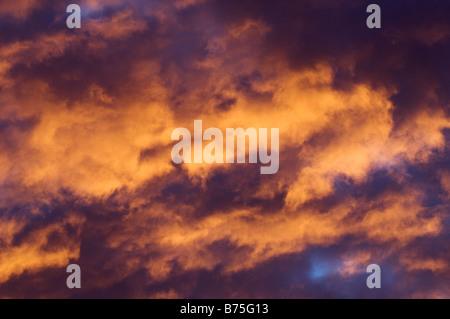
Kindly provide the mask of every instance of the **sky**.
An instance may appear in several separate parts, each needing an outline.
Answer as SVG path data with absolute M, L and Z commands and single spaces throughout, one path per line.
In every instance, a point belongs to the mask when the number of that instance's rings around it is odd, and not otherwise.
M 248 0 L 76 0 L 70 1 L 0 0 L 0 298 L 450 298 L 450 29 L 448 1 Z M 203 128 L 279 128 L 279 171 L 271 175 L 260 174 L 260 164 L 172 163 L 172 131 L 182 126 L 192 131 L 194 120 L 203 120 Z M 81 29 L 68 29 L 66 7 L 71 3 L 81 5 Z M 373 2 L 381 7 L 381 29 L 368 29 L 366 7 Z M 76 263 L 81 269 L 81 290 L 66 287 L 67 265 Z M 381 270 L 381 288 L 368 289 L 366 267 L 377 263 Z

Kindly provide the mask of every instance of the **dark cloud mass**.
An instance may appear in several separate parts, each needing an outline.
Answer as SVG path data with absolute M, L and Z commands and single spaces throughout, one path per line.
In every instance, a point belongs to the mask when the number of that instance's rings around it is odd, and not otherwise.
M 450 159 L 450 3 L 446 1 L 375 1 L 382 8 L 382 29 L 366 28 L 368 1 L 320 0 L 171 0 L 167 1 L 81 0 L 82 29 L 69 30 L 65 24 L 68 1 L 0 1 L 0 298 L 450 298 L 450 263 Z M 194 119 L 203 119 L 203 128 L 280 128 L 280 168 L 275 175 L 261 175 L 257 164 L 173 164 L 171 160 L 171 132 L 178 127 L 193 128 Z M 82 290 L 66 288 L 66 267 L 73 262 L 82 268 Z M 382 267 L 382 289 L 366 288 L 366 267 L 374 262 Z

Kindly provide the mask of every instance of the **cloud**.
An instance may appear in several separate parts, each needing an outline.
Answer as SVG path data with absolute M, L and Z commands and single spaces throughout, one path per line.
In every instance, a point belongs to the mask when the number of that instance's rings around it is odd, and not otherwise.
M 6 228 L 8 232 L 6 235 L 6 241 L 2 240 L 4 246 L 0 255 L 0 271 L 1 269 L 0 284 L 7 281 L 13 276 L 21 275 L 24 271 L 33 272 L 37 272 L 42 269 L 68 266 L 70 259 L 77 259 L 79 256 L 79 243 L 76 237 L 67 232 L 68 228 L 75 228 L 79 236 L 80 227 L 83 222 L 83 218 L 78 216 L 70 216 L 57 223 L 33 230 L 20 239 L 14 238 L 16 242 L 11 242 L 12 229 L 14 236 L 24 230 L 17 227 L 18 221 L 2 221 L 2 228 Z
M 2 2 L 0 5 L 0 15 L 6 16 L 10 16 L 21 21 L 27 18 L 28 15 L 35 9 L 39 7 L 39 1 L 35 0 L 20 0 L 13 2 Z
M 444 251 L 448 239 L 449 149 L 449 97 L 445 89 L 448 78 L 448 24 L 440 3 L 414 1 L 414 5 L 383 3 L 383 29 L 372 31 L 365 27 L 365 5 L 338 1 L 280 1 L 271 4 L 258 1 L 195 1 L 137 2 L 112 0 L 107 2 L 82 1 L 83 28 L 68 31 L 61 5 L 20 1 L 17 6 L 0 5 L 0 15 L 14 18 L 1 23 L 11 27 L 11 33 L 0 31 L 0 124 L 0 297 L 89 297 L 168 298 L 216 297 L 223 298 L 373 297 L 388 298 L 447 297 L 449 255 Z M 192 130 L 194 120 L 202 119 L 204 128 L 280 128 L 280 169 L 276 175 L 262 176 L 255 164 L 173 164 L 170 156 L 172 131 L 179 126 Z M 66 265 L 78 262 L 83 272 L 82 291 L 62 290 Z M 378 263 L 382 268 L 383 289 L 370 295 L 365 286 L 367 264 Z M 34 28 L 29 28 L 44 11 L 49 15 Z
M 146 30 L 147 26 L 144 20 L 137 20 L 133 18 L 132 11 L 129 9 L 125 10 L 107 19 L 103 18 L 99 19 L 91 19 L 87 22 L 86 27 L 87 31 L 93 36 L 100 36 L 106 40 L 111 39 L 125 38 L 134 32 Z

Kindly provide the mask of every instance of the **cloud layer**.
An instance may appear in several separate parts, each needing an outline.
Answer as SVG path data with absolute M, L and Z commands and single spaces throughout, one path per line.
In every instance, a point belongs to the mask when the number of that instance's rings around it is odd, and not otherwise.
M 0 261 L 0 297 L 129 298 L 449 298 L 450 260 L 449 245 L 450 147 L 450 72 L 448 58 L 450 51 L 449 5 L 438 1 L 377 1 L 382 9 L 382 29 L 366 28 L 366 2 L 330 1 L 286 1 L 174 0 L 170 1 L 82 0 L 82 29 L 67 30 L 65 4 L 46 1 L 21 1 L 0 5 Z M 173 164 L 171 160 L 171 132 L 178 127 L 193 129 L 193 120 L 202 119 L 204 128 L 280 128 L 280 169 L 276 175 L 259 175 L 259 164 Z M 67 264 L 78 263 L 82 270 L 83 289 L 69 290 L 65 285 Z M 374 262 L 382 268 L 382 289 L 371 290 L 366 287 L 366 267 Z

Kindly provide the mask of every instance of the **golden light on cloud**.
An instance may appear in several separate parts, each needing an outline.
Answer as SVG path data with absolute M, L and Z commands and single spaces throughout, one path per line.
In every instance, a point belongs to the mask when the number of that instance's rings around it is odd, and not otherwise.
M 63 4 L 31 1 L 0 4 L 0 18 L 10 31 L 0 31 L 0 277 L 0 297 L 49 296 L 74 296 L 75 292 L 54 287 L 68 263 L 78 263 L 83 270 L 83 289 L 77 297 L 113 296 L 142 298 L 237 297 L 268 297 L 355 296 L 347 282 L 355 287 L 369 264 L 380 264 L 390 280 L 380 297 L 449 297 L 449 290 L 440 284 L 449 279 L 448 216 L 450 187 L 449 146 L 450 134 L 447 53 L 449 42 L 448 24 L 436 13 L 434 19 L 421 17 L 417 25 L 427 25 L 431 31 L 421 31 L 400 21 L 377 30 L 361 29 L 354 18 L 361 5 L 306 1 L 266 4 L 254 0 L 239 8 L 227 0 L 176 0 L 164 2 L 86 0 L 79 3 L 83 14 L 81 29 L 66 29 Z M 175 161 L 172 152 L 178 141 L 171 136 L 180 128 L 189 131 L 190 161 Z M 227 130 L 241 128 L 257 135 L 246 139 L 242 155 L 237 145 L 227 144 Z M 263 174 L 262 148 L 278 166 L 269 174 Z M 43 287 L 35 294 L 25 281 L 42 283 Z M 268 286 L 252 288 L 256 279 L 264 277 Z M 211 150 L 220 132 L 223 148 Z M 419 275 L 430 280 L 427 286 L 415 283 Z M 220 281 L 225 289 L 208 295 Z M 338 287 L 332 291 L 321 278 L 329 280 Z M 278 128 L 278 149 L 272 138 Z M 194 130 L 200 120 L 202 129 Z

